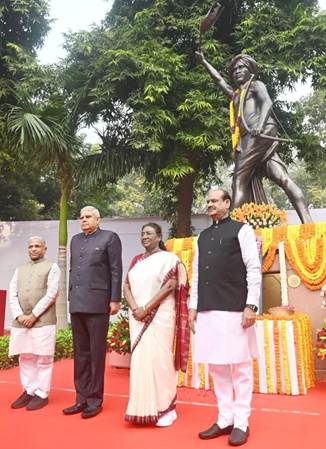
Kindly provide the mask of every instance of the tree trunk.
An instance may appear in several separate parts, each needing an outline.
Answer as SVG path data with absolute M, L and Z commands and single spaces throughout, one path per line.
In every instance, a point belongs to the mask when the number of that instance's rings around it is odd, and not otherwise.
M 59 240 L 58 263 L 61 273 L 59 288 L 59 295 L 57 299 L 56 309 L 57 311 L 57 329 L 65 329 L 68 327 L 67 312 L 67 240 L 68 236 L 67 227 L 68 200 L 69 188 L 67 183 L 62 180 L 61 183 L 60 211 L 59 230 Z
M 193 198 L 195 174 L 189 174 L 181 179 L 179 186 L 177 195 L 178 197 L 177 214 L 176 233 L 176 237 L 187 237 L 192 235 L 191 226 L 191 215 Z

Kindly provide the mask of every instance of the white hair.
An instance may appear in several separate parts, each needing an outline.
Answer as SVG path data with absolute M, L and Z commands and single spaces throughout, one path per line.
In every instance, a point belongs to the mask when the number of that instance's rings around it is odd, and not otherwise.
M 222 186 L 220 185 L 213 185 L 209 187 L 208 192 L 211 191 L 213 191 L 224 190 Z
M 100 214 L 98 210 L 98 209 L 94 208 L 96 207 L 90 206 L 86 206 L 81 209 L 80 214 L 84 213 L 82 212 L 86 210 L 87 210 L 91 212 L 96 218 L 100 218 Z
M 35 235 L 35 236 L 30 237 L 28 241 L 29 244 L 32 240 L 38 240 L 45 246 L 46 246 L 46 242 L 45 242 L 44 238 L 43 238 L 39 236 Z

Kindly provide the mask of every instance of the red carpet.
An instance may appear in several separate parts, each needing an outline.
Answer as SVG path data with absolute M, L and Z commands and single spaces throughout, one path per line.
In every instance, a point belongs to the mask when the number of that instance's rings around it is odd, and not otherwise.
M 129 448 L 154 449 L 228 448 L 227 437 L 224 436 L 214 440 L 204 441 L 198 439 L 197 433 L 211 425 L 216 419 L 215 399 L 212 393 L 208 392 L 183 388 L 178 390 L 178 403 L 177 407 L 178 419 L 170 428 L 138 427 L 124 422 L 123 418 L 127 402 L 129 370 L 120 369 L 107 369 L 105 398 L 103 411 L 97 417 L 87 420 L 81 419 L 80 415 L 66 416 L 62 415 L 62 409 L 74 403 L 72 360 L 66 360 L 55 363 L 53 383 L 49 405 L 40 411 L 28 412 L 24 409 L 16 410 L 10 409 L 10 403 L 21 393 L 17 368 L 0 372 L 0 449 L 125 449 Z M 321 382 L 305 396 L 292 397 L 273 395 L 254 395 L 253 405 L 254 409 L 251 419 L 251 435 L 245 447 L 249 449 L 324 449 L 326 445 L 326 382 Z

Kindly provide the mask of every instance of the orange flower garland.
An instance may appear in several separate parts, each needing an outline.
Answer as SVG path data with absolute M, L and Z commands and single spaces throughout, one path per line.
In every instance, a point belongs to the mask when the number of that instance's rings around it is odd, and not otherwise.
M 285 320 L 281 320 L 281 339 L 282 353 L 283 371 L 285 391 L 286 394 L 291 394 L 291 386 L 290 377 L 289 362 L 287 345 L 286 330 L 286 322 Z
M 165 243 L 167 250 L 176 254 L 183 263 L 187 271 L 189 283 L 191 284 L 192 274 L 192 265 L 197 237 L 188 237 L 186 238 L 175 238 L 167 240 Z
M 298 373 L 299 392 L 304 394 L 305 390 L 315 385 L 315 375 L 311 325 L 309 317 L 305 314 L 297 312 L 290 316 L 279 318 L 273 315 L 265 314 L 257 317 L 256 320 L 273 321 L 273 331 L 276 377 L 276 389 L 278 393 L 292 394 L 289 366 L 289 360 L 287 346 L 286 321 L 293 321 L 295 350 L 297 359 L 296 362 Z M 282 386 L 282 371 L 284 382 L 284 392 Z M 266 343 L 265 336 L 265 322 L 264 325 L 264 343 Z M 270 387 L 268 385 L 269 381 L 267 380 L 268 392 Z M 267 349 L 265 347 L 265 358 Z M 281 331 L 278 328 L 280 323 Z M 301 376 L 301 383 L 299 377 Z
M 276 391 L 279 395 L 282 391 L 281 373 L 280 362 L 281 364 L 280 356 L 279 337 L 280 339 L 279 332 L 279 326 L 278 321 L 274 320 L 273 323 L 273 333 L 274 345 L 275 359 L 276 379 Z
M 233 209 L 230 215 L 232 219 L 239 221 L 247 223 L 255 229 L 262 228 L 272 228 L 278 226 L 287 222 L 286 217 L 286 213 L 284 210 L 280 210 L 275 206 L 268 204 L 257 204 L 252 202 L 250 203 L 244 203 L 241 207 Z
M 259 371 L 259 364 L 257 359 L 253 359 L 253 369 L 254 379 L 253 386 L 253 390 L 255 393 L 259 393 L 260 391 Z
M 319 223 L 311 223 L 299 225 L 287 225 L 277 226 L 273 228 L 263 228 L 255 229 L 255 233 L 262 238 L 262 249 L 263 257 L 262 272 L 267 272 L 273 264 L 277 251 L 279 242 L 284 241 L 285 252 L 290 265 L 308 289 L 313 290 L 319 290 L 326 280 L 326 222 Z M 192 263 L 197 236 L 180 239 L 171 239 L 166 242 L 167 249 L 173 252 L 182 260 L 186 267 L 190 283 L 192 274 Z M 238 212 L 236 218 L 239 219 L 244 219 Z
M 300 340 L 300 327 L 301 325 L 300 320 L 295 320 L 293 323 L 294 334 L 295 344 L 295 349 L 297 364 L 297 373 L 298 383 L 299 393 L 304 395 L 305 391 L 303 380 L 303 373 L 302 369 L 303 363 L 303 349 Z
M 326 279 L 326 222 L 320 223 L 313 223 L 298 225 L 279 226 L 272 229 L 259 229 L 254 231 L 263 239 L 263 253 L 264 257 L 263 262 L 262 271 L 267 272 L 273 263 L 276 254 L 278 243 L 284 241 L 286 255 L 289 263 L 306 287 L 311 290 L 316 290 L 320 289 Z
M 268 324 L 268 320 L 264 318 L 263 323 L 264 342 L 265 364 L 266 370 L 266 374 L 267 392 L 270 393 L 274 393 L 273 389 L 271 373 L 271 369 L 270 350 L 269 331 Z

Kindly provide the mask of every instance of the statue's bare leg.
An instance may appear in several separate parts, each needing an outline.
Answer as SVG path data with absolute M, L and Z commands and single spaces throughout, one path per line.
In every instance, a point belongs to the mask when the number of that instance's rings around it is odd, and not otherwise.
M 237 208 L 242 206 L 243 204 L 251 201 L 250 188 L 250 183 L 252 176 L 252 169 L 244 170 L 239 174 L 236 174 L 236 168 L 233 176 L 232 183 L 232 200 L 231 209 Z
M 302 223 L 308 223 L 313 221 L 310 214 L 306 204 L 304 196 L 302 191 L 294 181 L 290 177 L 283 163 L 277 154 L 274 154 L 272 158 L 267 161 L 265 165 L 265 172 L 267 176 L 270 180 L 274 182 L 284 190 L 297 213 Z

